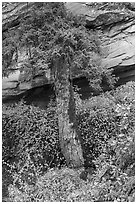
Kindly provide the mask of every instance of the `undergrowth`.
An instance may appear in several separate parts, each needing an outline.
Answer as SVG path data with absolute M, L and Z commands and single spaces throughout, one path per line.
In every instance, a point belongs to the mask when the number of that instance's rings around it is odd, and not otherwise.
M 25 202 L 32 201 L 37 202 L 52 201 L 56 202 L 69 201 L 93 202 L 110 201 L 134 201 L 135 197 L 135 149 L 134 145 L 135 115 L 134 83 L 130 82 L 125 85 L 119 87 L 115 90 L 91 98 L 85 101 L 81 101 L 77 94 L 77 112 L 78 130 L 82 143 L 83 152 L 85 161 L 85 165 L 90 166 L 93 161 L 96 166 L 96 170 L 93 174 L 89 174 L 87 181 L 81 180 L 79 176 L 82 169 L 73 170 L 66 167 L 64 158 L 60 150 L 58 136 L 58 131 L 57 118 L 55 112 L 55 105 L 52 101 L 46 111 L 35 107 L 26 105 L 23 101 L 10 107 L 3 106 L 3 121 L 2 125 L 3 129 L 3 183 L 8 189 L 8 196 L 4 200 L 13 202 L 20 201 Z M 9 176 L 7 179 L 8 172 L 12 181 L 8 183 Z

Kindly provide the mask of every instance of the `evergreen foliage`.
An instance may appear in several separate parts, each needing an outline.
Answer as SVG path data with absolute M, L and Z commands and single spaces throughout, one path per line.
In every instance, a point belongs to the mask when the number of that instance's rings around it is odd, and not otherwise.
M 108 85 L 113 85 L 115 82 L 114 78 L 111 74 L 112 70 L 109 71 L 100 66 L 100 58 L 101 52 L 99 46 L 99 40 L 96 34 L 92 31 L 88 31 L 85 27 L 85 21 L 84 17 L 80 16 L 74 16 L 65 9 L 64 3 L 49 3 L 42 2 L 40 3 L 36 2 L 26 18 L 23 17 L 20 21 L 19 27 L 15 30 L 7 32 L 3 34 L 3 73 L 7 73 L 9 68 L 13 65 L 13 56 L 16 52 L 16 62 L 18 57 L 18 52 L 25 49 L 28 55 L 28 59 L 24 64 L 21 69 L 26 70 L 27 74 L 31 75 L 30 79 L 32 79 L 35 75 L 42 74 L 47 70 L 50 69 L 53 71 L 52 61 L 55 60 L 55 53 L 59 54 L 63 52 L 68 53 L 71 60 L 70 64 L 69 64 L 72 75 L 72 77 L 77 76 L 83 75 L 87 77 L 90 81 L 91 86 L 96 89 L 101 89 L 101 84 L 105 78 Z M 30 71 L 28 73 L 28 66 Z

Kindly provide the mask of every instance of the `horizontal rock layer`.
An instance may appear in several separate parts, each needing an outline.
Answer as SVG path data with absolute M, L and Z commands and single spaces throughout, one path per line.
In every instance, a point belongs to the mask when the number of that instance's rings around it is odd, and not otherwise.
M 115 74 L 121 78 L 119 84 L 130 80 L 134 80 L 135 76 L 135 20 L 134 11 L 118 10 L 113 11 L 105 9 L 105 7 L 98 8 L 88 4 L 84 3 L 80 3 L 68 2 L 65 7 L 75 15 L 84 15 L 86 18 L 86 25 L 89 29 L 93 29 L 97 32 L 100 39 L 102 55 L 101 66 L 105 67 L 109 69 L 113 68 Z M 26 57 L 24 52 L 20 52 L 16 69 L 14 72 L 7 77 L 3 77 L 2 84 L 2 93 L 3 97 L 19 94 L 29 89 L 47 84 L 52 83 L 50 72 L 46 72 L 42 75 L 38 75 L 33 79 L 27 81 L 21 80 L 26 77 L 24 73 L 19 71 L 19 69 L 24 62 Z M 3 21 L 3 32 L 14 27 L 18 26 L 22 17 L 27 17 L 29 14 L 29 10 L 33 8 L 34 3 L 30 2 L 31 3 L 7 3 L 3 4 Z

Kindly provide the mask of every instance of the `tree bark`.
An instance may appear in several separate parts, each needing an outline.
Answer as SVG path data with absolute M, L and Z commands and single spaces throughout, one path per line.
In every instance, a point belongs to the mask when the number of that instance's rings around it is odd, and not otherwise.
M 73 88 L 69 78 L 69 72 L 70 74 L 69 66 L 67 62 L 66 58 L 62 53 L 56 60 L 54 64 L 55 72 L 54 77 L 55 75 L 55 87 L 57 107 L 58 122 L 59 128 L 59 138 L 60 142 L 61 150 L 66 160 L 68 166 L 72 168 L 76 168 L 84 166 L 84 162 L 82 149 L 80 139 L 78 136 L 77 132 L 75 116 L 75 104 Z

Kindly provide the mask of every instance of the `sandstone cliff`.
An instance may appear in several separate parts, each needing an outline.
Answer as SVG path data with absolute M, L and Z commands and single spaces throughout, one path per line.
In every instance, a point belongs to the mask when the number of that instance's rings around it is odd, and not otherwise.
M 124 80 L 134 80 L 135 70 L 135 24 L 134 7 L 133 3 L 130 10 L 123 8 L 118 8 L 113 6 L 113 10 L 108 6 L 107 1 L 105 4 L 96 6 L 94 4 L 78 3 L 74 3 L 70 2 L 65 5 L 72 13 L 79 15 L 86 15 L 86 26 L 90 29 L 96 29 L 100 37 L 101 42 L 101 46 L 104 53 L 101 64 L 108 68 L 114 68 L 114 73 Z
M 67 10 L 72 12 L 75 15 L 84 15 L 86 18 L 86 23 L 85 25 L 88 29 L 97 33 L 100 39 L 102 53 L 101 66 L 107 67 L 109 69 L 114 69 L 114 74 L 119 77 L 123 83 L 132 80 L 134 80 L 135 76 L 135 9 L 134 4 L 127 4 L 126 7 L 117 7 L 117 5 L 113 5 L 113 9 L 109 6 L 107 2 L 103 4 L 99 3 L 81 3 L 67 2 L 66 5 Z M 3 77 L 2 84 L 2 91 L 3 97 L 19 94 L 34 87 L 41 86 L 45 84 L 51 83 L 50 76 L 50 72 L 47 72 L 42 75 L 37 75 L 32 81 L 24 80 L 24 72 L 19 71 L 21 66 L 27 58 L 27 56 L 24 50 L 21 50 L 18 55 L 18 59 L 16 63 L 12 66 L 12 73 L 7 77 Z M 32 9 L 34 4 L 33 2 L 27 3 L 22 3 L 4 2 L 2 10 L 2 29 L 3 35 L 7 30 L 10 31 L 19 27 L 22 19 L 28 17 L 30 9 Z

